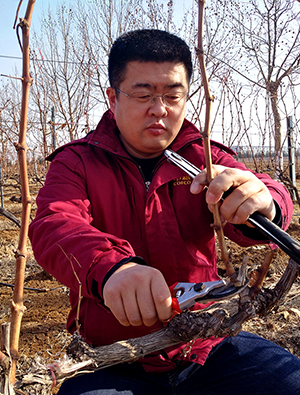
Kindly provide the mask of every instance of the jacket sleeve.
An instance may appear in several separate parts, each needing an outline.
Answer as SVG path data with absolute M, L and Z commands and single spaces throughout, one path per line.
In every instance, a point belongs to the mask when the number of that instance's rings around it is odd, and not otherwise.
M 285 187 L 279 182 L 272 179 L 269 175 L 262 173 L 256 173 L 246 168 L 244 164 L 236 161 L 232 156 L 222 151 L 216 147 L 212 147 L 212 152 L 213 162 L 224 166 L 238 168 L 246 171 L 250 171 L 254 174 L 266 185 L 274 200 L 276 208 L 276 215 L 273 221 L 284 230 L 287 229 L 292 217 L 293 209 L 293 204 L 289 194 Z M 235 226 L 228 223 L 224 229 L 224 233 L 233 241 L 244 247 L 250 246 L 254 244 L 262 244 L 268 242 L 264 236 L 257 230 L 249 227 L 247 225 Z
M 69 149 L 63 151 L 57 155 L 51 164 L 47 175 L 45 185 L 40 189 L 37 199 L 37 213 L 29 228 L 29 235 L 37 262 L 47 271 L 64 284 L 78 293 L 80 285 L 82 296 L 95 297 L 95 281 L 99 284 L 99 292 L 101 292 L 101 285 L 107 274 L 115 265 L 122 261 L 129 261 L 131 257 L 135 257 L 135 253 L 132 247 L 128 242 L 113 235 L 101 232 L 93 226 L 93 219 L 91 211 L 91 206 L 87 192 L 84 166 L 78 154 Z

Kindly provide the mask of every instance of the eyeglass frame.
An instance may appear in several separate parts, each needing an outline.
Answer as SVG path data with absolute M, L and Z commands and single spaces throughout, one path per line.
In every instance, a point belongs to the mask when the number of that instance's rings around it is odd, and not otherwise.
M 121 90 L 118 88 L 114 87 L 115 91 L 119 92 L 132 99 L 134 99 L 132 96 L 133 94 L 138 93 L 142 93 L 149 94 L 151 97 L 152 98 L 148 100 L 143 103 L 144 104 L 149 102 L 150 100 L 152 106 L 156 103 L 156 99 L 159 97 L 161 98 L 162 102 L 165 107 L 170 108 L 174 106 L 172 105 L 168 105 L 165 100 L 165 95 L 167 95 L 171 93 L 172 92 L 167 92 L 161 95 L 156 94 L 149 92 L 138 91 L 131 94 L 126 93 Z M 180 101 L 186 96 L 187 100 L 188 98 L 188 92 L 176 92 L 184 95 L 178 100 L 178 102 Z M 174 105 L 175 106 L 177 103 L 174 104 Z

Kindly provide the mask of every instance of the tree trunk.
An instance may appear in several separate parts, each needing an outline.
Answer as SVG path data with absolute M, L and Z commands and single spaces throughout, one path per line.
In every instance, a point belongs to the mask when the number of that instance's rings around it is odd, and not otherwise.
M 278 92 L 279 82 L 271 82 L 267 85 L 267 90 L 270 95 L 271 105 L 274 123 L 274 147 L 275 151 L 274 160 L 274 178 L 278 180 L 280 179 L 280 176 L 283 171 L 283 167 L 282 144 L 281 121 L 278 106 Z

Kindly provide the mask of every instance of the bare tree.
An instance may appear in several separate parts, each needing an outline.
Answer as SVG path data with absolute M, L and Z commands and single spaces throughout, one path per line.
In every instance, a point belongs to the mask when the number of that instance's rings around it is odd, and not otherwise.
M 43 65 L 37 59 L 37 54 L 33 50 L 31 54 L 32 62 L 31 62 L 33 73 L 35 77 L 34 83 L 32 87 L 30 106 L 30 110 L 31 114 L 34 114 L 37 123 L 35 129 L 35 133 L 32 134 L 31 138 L 35 140 L 33 148 L 38 147 L 43 156 L 46 157 L 49 153 L 49 147 L 51 146 L 51 142 L 49 142 L 49 125 L 50 119 L 49 114 L 51 107 L 55 105 L 51 99 L 52 97 L 48 79 L 44 77 L 46 76 L 39 71 Z M 40 133 L 36 133 L 39 131 Z
M 14 144 L 18 138 L 18 133 L 20 118 L 21 102 L 20 81 L 14 79 L 10 79 L 1 85 L 0 90 L 0 110 L 1 114 L 0 119 L 1 147 L 1 161 L 4 168 L 11 160 L 15 160 L 15 153 Z
M 34 93 L 35 102 L 40 109 L 41 104 L 46 105 L 45 111 L 49 111 L 53 105 L 56 108 L 57 120 L 61 129 L 67 132 L 67 136 L 63 135 L 62 137 L 64 141 L 68 140 L 70 141 L 78 137 L 81 130 L 86 128 L 85 123 L 81 123 L 87 112 L 87 105 L 89 93 L 90 63 L 86 53 L 81 51 L 78 42 L 78 36 L 76 29 L 74 14 L 72 10 L 64 6 L 58 6 L 55 16 L 49 10 L 47 15 L 43 17 L 41 24 L 42 34 L 40 35 L 35 34 L 33 38 L 33 52 L 36 57 L 36 64 L 38 57 L 35 55 L 39 54 L 39 67 L 35 67 L 35 76 L 37 83 Z M 44 118 L 40 121 L 44 124 Z
M 108 55 L 113 41 L 124 32 L 139 28 L 157 28 L 170 31 L 182 37 L 191 47 L 195 67 L 191 83 L 187 117 L 201 129 L 204 121 L 204 94 L 201 84 L 201 78 L 194 49 L 197 45 L 197 2 L 191 2 L 191 7 L 183 11 L 179 18 L 175 12 L 180 6 L 179 0 L 171 0 L 165 3 L 157 0 L 134 1 L 116 0 L 92 0 L 88 2 L 80 1 L 69 7 L 60 4 L 54 12 L 50 9 L 42 18 L 39 34 L 34 35 L 31 46 L 32 72 L 35 82 L 32 90 L 31 111 L 33 118 L 31 123 L 32 131 L 28 136 L 30 149 L 36 148 L 45 157 L 53 147 L 50 137 L 55 127 L 58 145 L 82 136 L 96 125 L 101 115 L 108 107 L 105 91 L 108 85 L 107 66 Z M 260 1 L 252 0 L 240 2 L 234 1 L 209 0 L 207 4 L 204 32 L 207 74 L 214 100 L 212 111 L 212 139 L 222 140 L 225 144 L 231 146 L 244 156 L 250 155 L 254 157 L 256 170 L 264 170 L 262 165 L 265 155 L 269 157 L 269 167 L 276 168 L 270 157 L 275 140 L 278 155 L 282 155 L 283 136 L 279 146 L 275 137 L 282 133 L 283 118 L 292 114 L 295 121 L 295 131 L 298 131 L 299 96 L 297 92 L 300 72 L 297 68 L 299 60 L 299 1 L 268 0 Z M 50 124 L 50 112 L 55 105 L 55 124 Z M 273 94 L 274 86 L 278 90 Z
M 210 14 L 225 15 L 226 22 L 223 26 L 223 38 L 220 42 L 220 46 L 230 43 L 228 53 L 221 59 L 218 55 L 212 58 L 219 60 L 227 66 L 231 76 L 235 77 L 231 81 L 231 85 L 235 84 L 246 87 L 257 92 L 255 97 L 260 100 L 254 103 L 260 110 L 257 119 L 258 124 L 264 117 L 266 123 L 262 128 L 261 138 L 265 140 L 268 133 L 275 146 L 275 161 L 273 165 L 281 173 L 283 169 L 282 162 L 282 147 L 284 140 L 282 133 L 282 118 L 289 111 L 296 111 L 297 100 L 294 91 L 295 87 L 299 82 L 300 48 L 300 11 L 298 2 L 294 0 L 289 1 L 277 0 L 252 0 L 241 2 L 233 0 L 226 2 L 212 0 Z M 263 97 L 266 103 L 266 109 L 265 114 L 261 111 Z M 292 106 L 287 104 L 288 95 Z M 218 44 L 215 39 L 214 44 Z
M 95 125 L 90 119 L 92 115 L 99 114 L 95 119 L 99 120 L 101 112 L 109 108 L 105 92 L 108 85 L 107 64 L 109 51 L 114 40 L 121 34 L 132 29 L 143 28 L 157 28 L 179 32 L 187 32 L 187 23 L 192 19 L 188 17 L 190 11 L 186 12 L 182 25 L 176 28 L 173 18 L 174 1 L 169 1 L 165 6 L 157 0 L 140 1 L 92 0 L 88 3 L 78 0 L 76 5 L 71 8 L 64 6 L 58 6 L 55 14 L 49 9 L 48 13 L 43 16 L 41 23 L 41 33 L 34 35 L 32 47 L 33 71 L 35 82 L 32 95 L 32 108 L 36 113 L 36 117 L 39 121 L 39 126 L 36 130 L 35 138 L 42 149 L 43 155 L 47 155 L 47 146 L 49 149 L 49 131 L 47 131 L 47 115 L 52 104 L 56 107 L 56 127 L 58 139 L 58 144 L 80 137 Z M 195 34 L 189 37 L 194 39 Z

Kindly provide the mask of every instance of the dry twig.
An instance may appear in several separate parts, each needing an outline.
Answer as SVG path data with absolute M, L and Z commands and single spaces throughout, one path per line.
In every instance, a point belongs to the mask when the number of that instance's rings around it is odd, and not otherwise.
M 72 267 L 73 273 L 78 283 L 78 301 L 76 319 L 75 318 L 76 326 L 76 331 L 79 335 L 80 333 L 80 325 L 79 321 L 80 309 L 82 297 L 82 284 L 75 270 L 72 260 L 73 257 L 76 263 L 77 263 L 80 268 L 81 266 L 80 264 L 73 254 L 69 257 L 60 245 L 58 245 L 61 250 L 70 263 L 71 267 Z
M 21 226 L 21 224 L 19 220 L 11 213 L 7 210 L 2 207 L 0 207 L 0 214 L 5 216 L 7 218 L 13 222 L 19 227 Z

